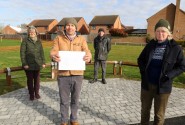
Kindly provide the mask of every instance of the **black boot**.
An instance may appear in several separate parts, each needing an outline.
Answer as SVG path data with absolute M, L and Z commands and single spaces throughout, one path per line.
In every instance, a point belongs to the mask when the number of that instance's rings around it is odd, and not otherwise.
M 39 92 L 39 88 L 36 88 L 35 91 L 35 97 L 36 99 L 40 99 L 41 98 Z
M 107 83 L 105 79 L 102 79 L 102 83 L 104 84 L 108 84 Z
M 89 83 L 93 83 L 97 82 L 97 79 L 93 79 L 89 81 Z
M 33 101 L 34 99 L 34 95 L 30 95 L 30 100 Z
M 41 98 L 39 94 L 35 94 L 35 98 L 38 99 L 40 99 Z

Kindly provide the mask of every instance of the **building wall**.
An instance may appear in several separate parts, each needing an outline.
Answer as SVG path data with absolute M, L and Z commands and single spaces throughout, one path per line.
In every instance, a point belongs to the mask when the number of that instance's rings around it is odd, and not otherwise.
M 48 25 L 49 26 L 43 27 L 36 27 L 38 31 L 40 34 L 44 34 L 49 32 L 58 24 L 57 20 L 55 20 Z
M 84 19 L 85 18 L 81 18 L 78 23 L 78 27 L 77 31 L 81 33 L 82 34 L 89 34 L 89 28 L 86 23 Z
M 113 28 L 116 28 L 121 29 L 122 28 L 121 23 L 120 17 L 118 17 L 115 22 L 113 26 Z
M 135 44 L 140 43 L 145 44 L 146 42 L 146 36 L 140 36 L 142 37 L 136 36 L 132 36 L 128 37 L 117 37 L 119 38 L 115 37 L 112 37 L 111 40 L 112 43 L 126 43 Z
M 118 17 L 113 25 L 109 26 L 105 25 L 96 25 L 94 30 L 93 27 L 94 26 L 89 26 L 89 30 L 90 34 L 97 33 L 98 33 L 98 29 L 101 28 L 103 28 L 105 30 L 105 34 L 110 34 L 109 31 L 111 28 L 115 28 L 122 29 L 121 21 L 119 15 Z
M 136 36 L 122 37 L 113 37 L 109 35 L 108 36 L 110 39 L 111 37 L 111 43 L 117 44 L 122 43 L 127 43 L 130 44 L 128 43 L 133 44 L 145 44 L 146 42 L 146 36 Z M 93 42 L 95 37 L 98 35 L 96 34 L 91 34 L 87 36 L 88 38 L 87 42 Z
M 45 34 L 47 30 L 47 27 L 36 27 L 39 33 L 41 34 Z
M 164 19 L 168 20 L 171 26 L 172 32 L 173 30 L 174 23 L 175 13 L 175 9 L 176 7 L 172 4 L 169 5 L 169 6 L 163 9 L 154 15 L 152 17 L 148 18 L 147 22 L 148 22 L 147 30 L 147 34 L 151 34 L 150 35 L 153 39 L 155 35 L 154 34 L 154 29 L 156 24 L 159 20 L 160 19 Z
M 181 11 L 179 12 L 178 21 L 174 30 L 173 31 L 173 35 L 174 39 L 179 40 L 183 40 L 181 39 L 185 40 L 185 13 Z
M 17 34 L 17 32 L 9 26 L 6 26 L 2 31 L 3 34 L 12 34 L 10 35 L 14 34 Z
M 89 26 L 90 35 L 91 34 L 97 34 L 99 29 L 99 28 L 103 28 L 105 30 L 105 34 L 109 34 L 109 28 L 107 26 L 103 25 L 96 25 L 94 30 L 92 27 L 93 26 Z
M 48 26 L 47 31 L 48 32 L 49 32 L 59 23 L 57 22 L 59 21 L 55 20 Z

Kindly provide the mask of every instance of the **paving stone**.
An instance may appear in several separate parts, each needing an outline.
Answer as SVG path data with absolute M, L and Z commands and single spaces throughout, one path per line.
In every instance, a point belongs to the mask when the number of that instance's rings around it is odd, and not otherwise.
M 0 115 L 0 119 L 8 119 L 12 116 L 10 115 L 2 115 L 1 117 Z
M 105 85 L 98 82 L 95 84 L 89 84 L 88 80 L 84 80 L 81 94 L 80 99 L 79 110 L 78 114 L 80 125 L 116 125 L 139 124 L 141 115 L 140 113 L 141 109 L 140 96 L 140 81 L 127 80 L 120 78 L 115 78 L 113 79 L 107 79 L 108 84 Z M 27 88 L 23 88 L 0 96 L 0 125 L 60 125 L 60 101 L 57 82 L 53 81 L 54 82 L 42 82 L 40 90 L 41 99 L 32 101 L 29 100 L 29 96 Z M 174 88 L 170 96 L 168 105 L 166 111 L 166 125 L 181 125 L 181 123 L 185 123 L 185 89 Z M 154 112 L 152 106 L 151 115 L 151 120 L 153 120 Z M 175 124 L 175 119 L 178 119 L 178 124 Z

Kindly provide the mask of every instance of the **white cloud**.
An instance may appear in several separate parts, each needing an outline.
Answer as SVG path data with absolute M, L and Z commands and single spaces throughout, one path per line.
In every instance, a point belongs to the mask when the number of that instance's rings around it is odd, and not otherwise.
M 30 1 L 22 0 L 1 0 L 0 3 L 0 13 L 1 11 L 0 23 L 5 25 L 9 24 L 14 25 L 19 25 L 23 23 L 30 23 L 32 20 L 37 19 L 56 19 L 59 21 L 64 17 L 84 17 L 87 23 L 89 23 L 95 15 L 119 15 L 121 19 L 121 20 L 124 25 L 133 26 L 136 28 L 146 28 L 147 23 L 146 20 L 148 18 L 157 12 L 171 3 L 176 4 L 176 0 L 90 0 L 92 1 L 86 0 L 72 0 L 74 1 L 68 0 L 34 0 Z M 181 9 L 185 11 L 185 6 L 182 6 L 183 5 L 185 5 L 185 0 L 181 0 L 181 4 Z

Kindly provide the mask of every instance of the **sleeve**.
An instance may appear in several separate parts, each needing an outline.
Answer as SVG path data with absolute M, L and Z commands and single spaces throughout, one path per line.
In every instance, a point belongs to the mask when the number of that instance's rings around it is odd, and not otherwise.
M 147 51 L 148 45 L 146 46 L 145 47 L 140 54 L 137 61 L 138 63 L 138 64 L 140 71 L 141 75 L 144 71 L 145 72 L 146 67 L 147 63 L 147 59 L 145 58 L 147 58 L 146 53 L 147 55 Z
M 41 50 L 40 51 L 42 59 L 42 63 L 45 64 L 45 61 L 44 50 L 41 42 Z
M 178 54 L 176 63 L 172 71 L 168 72 L 167 75 L 170 79 L 172 79 L 177 76 L 184 72 L 185 72 L 185 57 L 184 57 L 182 48 L 180 48 L 179 54 Z
M 95 46 L 97 46 L 96 42 L 96 38 L 95 38 L 93 43 L 94 51 L 97 47 Z
M 108 44 L 107 42 L 107 47 L 108 53 L 111 49 L 111 39 L 109 38 L 107 38 Z
M 83 37 L 82 39 L 82 44 L 83 42 L 82 47 L 82 51 L 85 51 L 86 53 L 86 55 L 90 56 L 92 60 L 92 55 L 88 47 L 88 45 L 85 39 Z
M 20 47 L 20 54 L 22 66 L 28 65 L 26 59 L 26 40 L 23 40 Z

